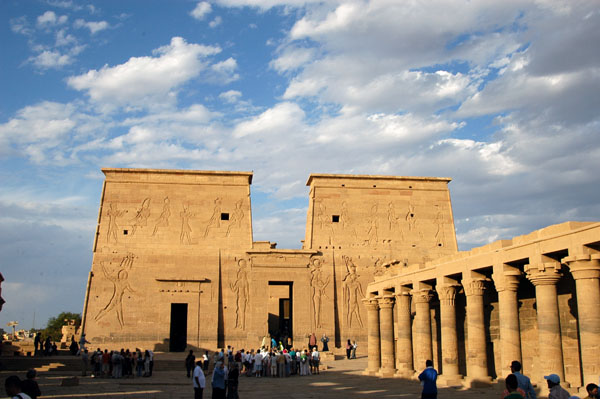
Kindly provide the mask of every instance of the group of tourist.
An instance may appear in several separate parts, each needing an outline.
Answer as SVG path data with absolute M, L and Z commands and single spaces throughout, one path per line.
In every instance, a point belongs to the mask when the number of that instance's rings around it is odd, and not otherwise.
M 522 366 L 520 362 L 515 360 L 511 362 L 510 368 L 512 372 L 505 379 L 506 388 L 501 397 L 503 399 L 536 399 L 536 393 L 529 378 L 521 373 Z M 423 387 L 421 399 L 437 399 L 437 388 L 436 383 L 438 372 L 434 369 L 432 360 L 427 360 L 425 369 L 418 377 Z M 549 392 L 548 399 L 581 399 L 577 396 L 571 396 L 569 392 L 560 386 L 560 377 L 556 374 L 551 374 L 543 377 L 547 382 Z M 586 390 L 589 395 L 583 399 L 600 399 L 598 392 L 598 385 L 591 383 L 586 386 Z
M 49 356 L 58 354 L 58 348 L 56 342 L 52 341 L 50 335 L 44 339 L 41 333 L 37 333 L 34 339 L 34 356 Z
M 292 347 L 288 350 L 279 345 L 269 348 L 264 346 L 259 349 L 247 351 L 243 349 L 235 351 L 231 346 L 214 353 L 213 360 L 215 366 L 212 373 L 211 384 L 214 399 L 237 399 L 238 379 L 240 375 L 259 378 L 263 377 L 284 378 L 294 375 L 304 376 L 319 374 L 320 354 L 316 346 L 310 352 L 308 349 L 298 350 Z M 188 377 L 192 376 L 195 395 L 195 398 L 202 398 L 202 394 L 205 387 L 205 375 L 208 371 L 209 362 L 208 351 L 203 355 L 201 360 L 196 361 L 192 349 L 184 361 Z M 195 366 L 192 373 L 191 371 L 195 361 Z
M 154 363 L 154 353 L 150 350 L 143 351 L 137 348 L 133 353 L 129 349 L 109 352 L 106 348 L 103 353 L 99 347 L 97 350 L 91 353 L 85 348 L 81 354 L 82 366 L 82 376 L 87 376 L 88 364 L 91 369 L 91 377 L 104 378 L 120 378 L 151 377 Z
M 16 375 L 9 376 L 5 381 L 5 389 L 8 396 L 12 398 L 27 399 L 35 399 L 39 396 L 41 396 L 41 391 L 36 380 L 37 372 L 33 369 L 29 369 L 26 374 L 26 378 L 22 380 Z

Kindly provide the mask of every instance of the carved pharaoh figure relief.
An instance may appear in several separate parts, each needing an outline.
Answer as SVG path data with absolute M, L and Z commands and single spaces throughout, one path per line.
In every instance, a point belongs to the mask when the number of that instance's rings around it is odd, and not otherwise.
M 378 211 L 378 205 L 374 204 L 371 208 L 370 215 L 368 221 L 367 238 L 367 242 L 369 246 L 374 246 L 377 244 L 378 236 L 378 230 L 379 222 L 377 213 Z
M 168 197 L 165 197 L 163 201 L 163 208 L 161 213 L 159 217 L 156 221 L 152 235 L 156 235 L 157 232 L 160 227 L 168 227 L 168 223 L 170 215 L 170 201 Z
M 188 245 L 192 243 L 191 239 L 191 235 L 192 229 L 189 223 L 190 218 L 194 218 L 195 214 L 189 211 L 189 205 L 184 204 L 182 212 L 180 212 L 181 221 L 182 221 L 180 237 L 180 243 L 183 244 L 188 244 Z
M 220 226 L 221 214 L 221 203 L 222 201 L 220 197 L 218 197 L 214 200 L 214 204 L 213 213 L 207 224 L 204 234 L 205 239 L 207 237 L 210 229 L 213 228 L 219 228 Z
M 145 227 L 147 224 L 147 220 L 150 215 L 150 198 L 145 198 L 142 202 L 141 206 L 136 212 L 135 217 L 131 220 L 132 224 L 132 230 L 131 234 L 134 235 L 138 227 Z
M 234 293 L 236 297 L 236 319 L 235 328 L 246 330 L 246 311 L 249 300 L 249 284 L 247 267 L 247 263 L 246 259 L 240 259 L 238 262 L 238 268 L 236 280 L 233 284 L 230 284 L 230 288 Z
M 359 276 L 356 271 L 356 266 L 350 257 L 344 255 L 342 257 L 346 266 L 347 273 L 343 280 L 343 300 L 346 306 L 345 319 L 346 317 L 346 325 L 352 328 L 353 319 L 357 320 L 362 329 L 363 325 L 360 313 L 360 302 L 364 296 L 364 295 L 360 281 L 358 280 Z
M 119 228 L 117 221 L 117 217 L 123 216 L 128 211 L 119 211 L 114 203 L 110 203 L 108 211 L 106 213 L 109 219 L 107 234 L 107 242 L 110 242 L 111 237 L 113 239 L 114 243 L 118 243 L 117 236 Z
M 323 298 L 327 297 L 325 291 L 330 281 L 329 275 L 326 279 L 323 279 L 322 264 L 323 260 L 312 258 L 310 264 L 310 271 L 311 275 L 310 279 L 311 291 L 311 298 L 313 310 L 313 325 L 317 328 L 322 328 L 322 306 Z
M 227 229 L 226 236 L 229 237 L 232 229 L 235 228 L 241 228 L 241 225 L 244 217 L 244 213 L 242 209 L 243 205 L 243 199 L 240 199 L 240 200 L 236 202 L 235 208 L 231 216 L 229 225 Z
M 121 329 L 124 325 L 123 308 L 123 297 L 126 290 L 132 293 L 136 292 L 131 287 L 128 280 L 129 272 L 132 268 L 135 257 L 133 253 L 128 253 L 121 261 L 120 265 L 115 273 L 110 273 L 105 266 L 104 262 L 101 263 L 102 270 L 105 277 L 108 280 L 113 284 L 113 291 L 110 299 L 106 306 L 98 312 L 94 319 L 97 321 L 104 317 L 114 309 Z

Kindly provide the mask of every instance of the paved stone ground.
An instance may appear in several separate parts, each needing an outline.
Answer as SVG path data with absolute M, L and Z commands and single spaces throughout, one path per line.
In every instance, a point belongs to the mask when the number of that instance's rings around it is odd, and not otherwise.
M 286 398 L 300 399 L 315 398 L 359 398 L 363 399 L 378 398 L 420 398 L 421 387 L 418 381 L 391 378 L 385 379 L 361 375 L 367 364 L 366 356 L 355 360 L 340 360 L 330 363 L 330 368 L 320 374 L 305 377 L 295 376 L 287 378 L 259 378 L 240 376 L 239 395 L 241 399 L 263 399 Z M 95 398 L 99 397 L 136 399 L 141 398 L 173 399 L 186 398 L 194 398 L 191 379 L 186 378 L 183 368 L 183 354 L 181 358 L 182 370 L 160 370 L 160 357 L 156 361 L 157 370 L 151 378 L 122 379 L 118 380 L 80 377 L 80 385 L 72 387 L 61 387 L 60 383 L 62 378 L 79 375 L 74 369 L 64 371 L 54 370 L 40 373 L 38 382 L 43 393 L 43 398 Z M 463 398 L 489 398 L 498 399 L 501 395 L 501 390 L 497 385 L 489 388 L 463 389 L 449 388 L 440 388 L 438 397 L 454 399 Z M 24 372 L 2 371 L 0 377 L 2 381 L 9 375 L 16 374 L 23 378 Z M 205 398 L 211 398 L 210 383 L 204 393 Z

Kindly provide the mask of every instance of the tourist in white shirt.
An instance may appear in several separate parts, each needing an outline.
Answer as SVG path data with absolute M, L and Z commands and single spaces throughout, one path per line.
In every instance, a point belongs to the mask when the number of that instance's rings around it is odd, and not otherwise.
M 202 370 L 203 361 L 197 361 L 196 366 L 193 372 L 193 381 L 194 395 L 194 399 L 202 399 L 203 393 L 205 386 L 205 382 L 206 382 L 204 374 Z

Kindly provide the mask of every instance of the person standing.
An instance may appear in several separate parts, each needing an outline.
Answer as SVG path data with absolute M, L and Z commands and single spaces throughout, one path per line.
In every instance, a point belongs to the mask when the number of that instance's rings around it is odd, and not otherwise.
M 351 359 L 356 359 L 356 353 L 357 345 L 355 340 L 354 340 L 352 345 L 351 352 Z
M 346 351 L 347 359 L 350 359 L 351 355 L 352 344 L 351 343 L 350 339 L 347 340 Z
M 190 350 L 188 355 L 185 360 L 185 364 L 187 373 L 187 377 L 190 378 L 191 373 L 194 368 L 195 362 L 195 357 L 193 354 L 193 350 Z
M 86 376 L 88 365 L 89 358 L 88 351 L 86 348 L 81 354 L 81 358 L 82 364 L 81 363 L 82 371 L 82 376 Z
M 588 394 L 589 395 L 585 398 L 583 399 L 596 399 L 600 398 L 600 397 L 598 394 L 598 385 L 594 384 L 595 383 L 591 383 L 587 385 L 586 386 L 586 390 Z
M 207 351 L 205 351 L 205 353 L 203 356 L 203 370 L 204 372 L 208 372 L 209 366 L 209 352 Z
M 511 374 L 506 377 L 505 383 L 506 385 L 506 389 L 503 394 L 503 399 L 525 399 L 524 391 L 518 387 L 518 382 L 517 378 L 515 374 Z
M 536 394 L 534 389 L 531 383 L 529 378 L 521 373 L 522 366 L 520 362 L 515 360 L 511 362 L 511 367 L 510 365 L 511 372 L 517 379 L 518 383 L 518 387 L 525 392 L 524 399 L 536 399 Z
M 202 366 L 203 362 L 198 360 L 194 369 L 193 374 L 194 399 L 202 399 L 203 393 L 205 386 L 205 378 L 204 374 L 202 370 Z
M 543 378 L 547 380 L 547 384 L 550 391 L 548 397 L 550 399 L 569 399 L 571 395 L 565 389 L 560 386 L 560 377 L 556 374 L 551 374 Z
M 233 363 L 232 367 L 229 371 L 227 377 L 227 399 L 239 399 L 238 391 L 239 375 L 239 368 L 237 363 Z
M 312 359 L 313 371 L 314 369 L 313 374 L 316 372 L 316 374 L 319 374 L 319 367 L 320 359 L 320 355 L 318 351 L 316 346 L 315 346 L 311 355 Z
M 10 398 L 15 399 L 31 399 L 30 396 L 25 393 L 22 393 L 22 383 L 18 376 L 13 375 L 6 378 L 5 383 L 5 389 L 6 393 Z
M 326 352 L 329 351 L 328 345 L 329 339 L 326 335 L 325 333 L 324 333 L 321 339 L 321 341 L 323 345 L 322 352 Z
M 211 381 L 212 389 L 212 399 L 225 399 L 225 375 L 224 366 L 223 362 L 220 361 L 215 364 Z
M 418 377 L 423 387 L 421 398 L 424 399 L 437 399 L 437 388 L 436 383 L 438 372 L 434 369 L 432 360 L 427 360 L 425 369 Z

